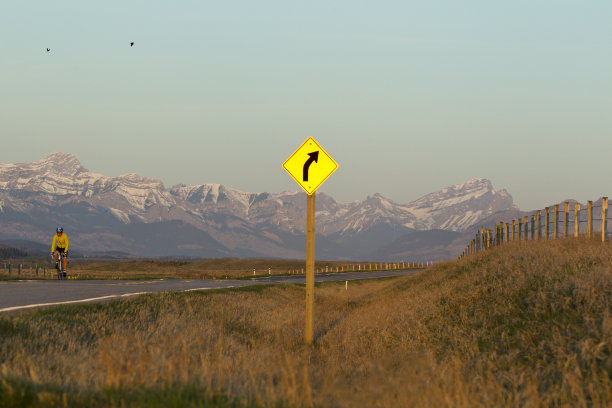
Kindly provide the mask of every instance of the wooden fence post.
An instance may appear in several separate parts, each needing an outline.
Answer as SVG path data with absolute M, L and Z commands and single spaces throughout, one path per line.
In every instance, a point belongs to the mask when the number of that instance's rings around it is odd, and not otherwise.
M 588 222 L 587 230 L 587 234 L 588 238 L 592 238 L 592 232 L 593 216 L 592 212 L 593 202 L 588 200 L 587 205 L 587 213 L 588 211 L 587 218 L 587 224 Z
M 527 241 L 529 238 L 528 232 L 529 230 L 528 228 L 529 220 L 528 216 L 525 216 L 524 219 L 524 232 L 525 240 Z
M 522 237 L 522 219 L 520 218 L 518 218 L 518 240 L 520 241 Z
M 486 248 L 485 238 L 485 234 L 484 227 L 481 226 L 480 232 L 480 236 L 481 240 L 480 247 L 481 251 L 485 250 Z
M 495 240 L 493 244 L 494 246 L 499 244 L 499 228 L 497 224 L 495 224 Z
M 579 235 L 579 217 L 580 205 L 579 203 L 575 203 L 574 210 L 574 237 L 578 237 Z
M 500 245 L 504 244 L 504 223 L 502 222 L 500 222 L 499 231 L 500 229 L 500 239 L 499 241 Z
M 534 240 L 536 239 L 535 232 L 535 215 L 532 215 L 531 218 L 531 239 Z
M 545 227 L 544 236 L 544 240 L 548 240 L 549 228 L 549 207 L 546 207 L 545 210 Z
M 536 213 L 537 232 L 537 239 L 540 240 L 541 238 L 541 221 L 540 223 L 541 215 L 541 210 L 537 210 Z
M 556 240 L 558 237 L 558 217 L 559 205 L 557 204 L 555 205 L 554 206 L 554 239 Z
M 506 242 L 509 242 L 510 240 L 509 223 L 507 222 L 505 223 L 506 233 Z
M 607 226 L 607 219 L 606 221 L 607 216 L 608 202 L 608 197 L 602 197 L 602 242 L 606 241 L 607 230 L 606 232 Z
M 564 208 L 563 233 L 563 237 L 566 238 L 568 234 L 568 230 L 569 212 L 569 202 L 565 202 L 564 204 Z
M 512 220 L 512 239 L 514 242 L 515 238 L 515 220 Z

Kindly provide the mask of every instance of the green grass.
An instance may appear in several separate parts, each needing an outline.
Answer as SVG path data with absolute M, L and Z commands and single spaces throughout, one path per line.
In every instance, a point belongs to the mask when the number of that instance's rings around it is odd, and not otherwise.
M 0 386 L 0 407 L 62 407 L 81 408 L 119 406 L 140 407 L 144 408 L 195 407 L 209 406 L 223 408 L 231 408 L 257 405 L 249 401 L 232 400 L 223 394 L 213 394 L 205 392 L 198 383 L 186 384 L 173 384 L 148 388 L 136 387 L 127 389 L 119 387 L 115 388 L 104 388 L 93 392 L 81 390 L 77 388 L 61 388 L 53 384 L 36 384 L 13 378 L 4 378 Z

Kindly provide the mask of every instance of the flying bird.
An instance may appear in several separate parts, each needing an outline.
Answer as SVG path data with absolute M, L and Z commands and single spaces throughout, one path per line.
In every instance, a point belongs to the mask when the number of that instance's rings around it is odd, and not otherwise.
M 51 50 L 48 48 L 46 48 L 47 52 L 49 52 Z
M 131 41 L 130 46 L 133 46 L 134 44 L 134 42 L 132 42 Z

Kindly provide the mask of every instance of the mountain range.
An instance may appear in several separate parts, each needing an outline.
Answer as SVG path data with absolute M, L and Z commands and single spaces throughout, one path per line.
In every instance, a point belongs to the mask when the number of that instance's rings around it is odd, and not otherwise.
M 297 191 L 249 193 L 218 184 L 178 185 L 167 188 L 161 181 L 132 174 L 110 177 L 88 171 L 73 154 L 55 153 L 40 160 L 29 163 L 0 164 L 0 240 L 22 239 L 40 242 L 50 242 L 56 226 L 63 225 L 71 241 L 71 249 L 99 252 L 118 251 L 140 256 L 231 257 L 303 258 L 305 250 L 305 232 L 306 194 Z M 509 193 L 504 190 L 495 190 L 488 179 L 476 178 L 424 196 L 407 204 L 396 203 L 376 193 L 360 201 L 342 203 L 323 193 L 317 193 L 316 212 L 316 255 L 318 259 L 338 260 L 343 259 L 361 260 L 416 261 L 450 259 L 459 254 L 472 234 L 472 226 L 500 211 L 518 211 Z

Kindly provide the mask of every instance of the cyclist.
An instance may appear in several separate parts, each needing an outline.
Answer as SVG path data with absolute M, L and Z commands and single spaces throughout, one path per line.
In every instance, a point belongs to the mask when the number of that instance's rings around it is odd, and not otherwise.
M 54 258 L 57 266 L 60 261 L 60 254 L 62 254 L 63 268 L 64 272 L 66 271 L 67 261 L 67 257 L 69 244 L 69 240 L 67 235 L 63 233 L 63 229 L 60 225 L 56 229 L 56 235 L 54 235 L 52 242 L 51 250 L 51 254 Z

